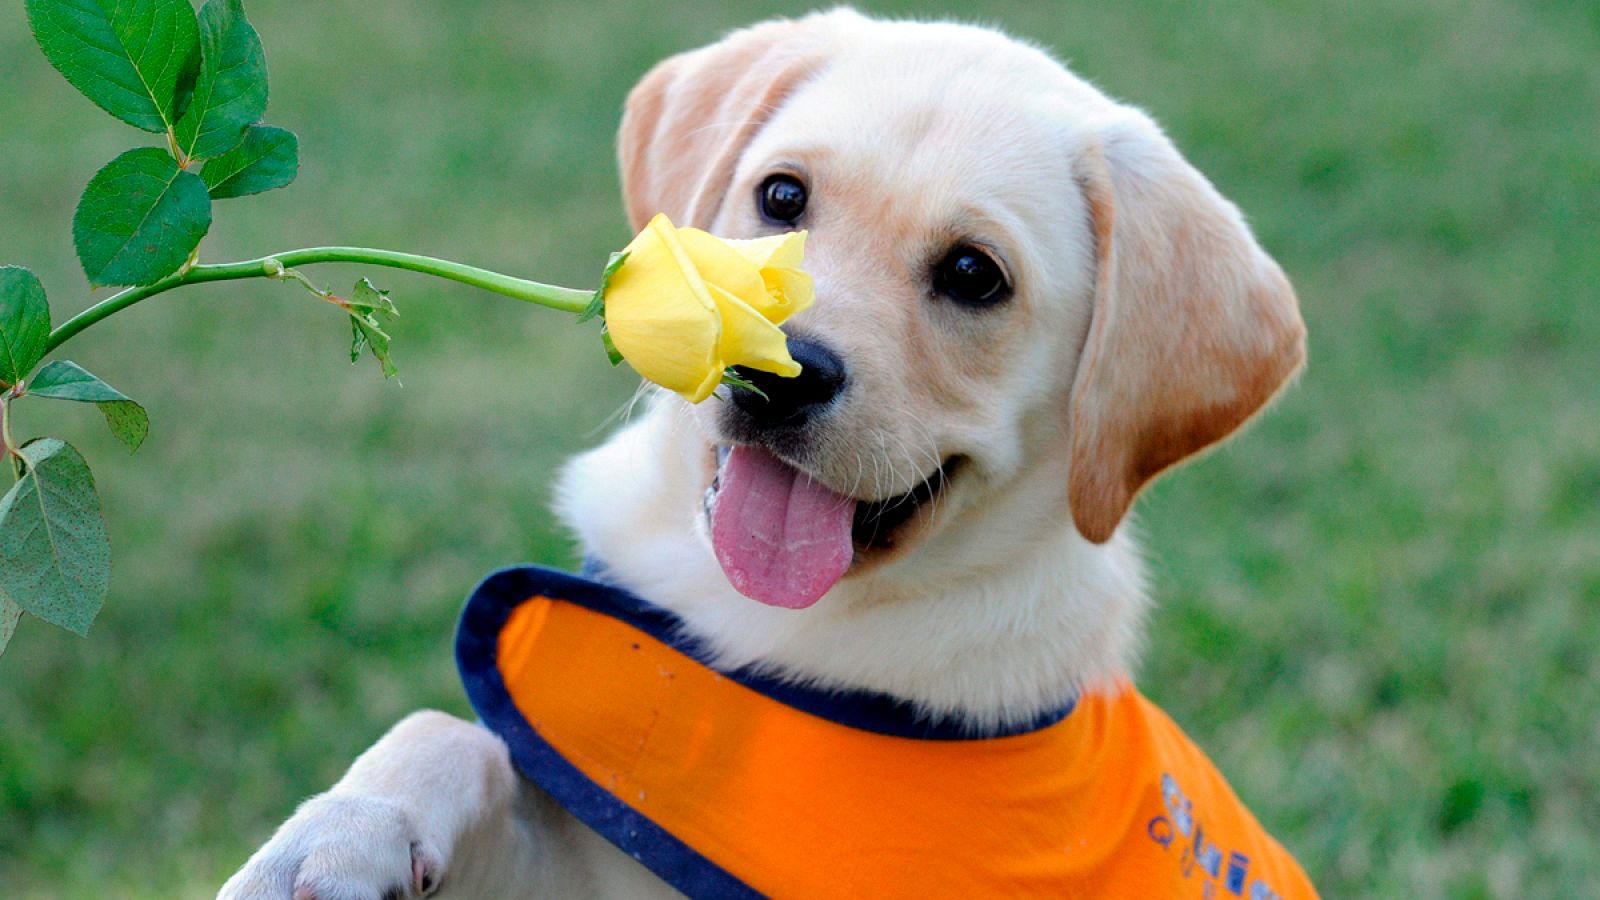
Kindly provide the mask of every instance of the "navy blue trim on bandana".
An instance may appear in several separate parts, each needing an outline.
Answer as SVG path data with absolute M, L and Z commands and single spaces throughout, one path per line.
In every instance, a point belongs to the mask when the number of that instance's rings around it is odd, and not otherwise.
M 531 728 L 510 696 L 498 667 L 499 635 L 514 609 L 537 595 L 563 600 L 625 622 L 709 667 L 705 648 L 683 634 L 679 618 L 623 590 L 595 580 L 536 566 L 517 566 L 493 572 L 474 589 L 463 610 L 456 638 L 457 664 L 471 705 L 485 725 L 507 743 L 515 766 L 569 812 L 689 897 L 744 898 L 762 895 L 587 777 Z M 935 740 L 968 740 L 1016 735 L 1053 725 L 1072 711 L 1072 704 L 1016 728 L 976 733 L 954 722 L 928 720 L 907 702 L 869 691 L 831 691 L 785 683 L 773 677 L 741 669 L 722 674 L 779 702 L 839 724 L 890 736 Z M 585 575 L 603 578 L 603 566 L 586 560 Z
M 513 609 L 536 595 L 563 597 L 562 580 L 576 580 L 563 573 L 530 567 L 514 567 L 495 572 L 480 583 L 468 600 L 457 631 L 456 658 L 469 700 L 485 726 L 506 741 L 515 767 L 569 812 L 689 898 L 758 898 L 762 895 L 621 800 L 581 772 L 533 729 L 512 701 L 498 666 L 498 637 Z
M 627 623 L 724 676 L 781 703 L 838 724 L 889 736 L 926 740 L 972 740 L 1016 736 L 1054 725 L 1071 713 L 1074 703 L 1043 713 L 1028 722 L 979 730 L 957 720 L 931 718 L 908 702 L 881 693 L 864 690 L 833 690 L 796 684 L 748 667 L 728 671 L 716 668 L 706 647 L 684 633 L 681 620 L 674 614 L 604 582 L 605 564 L 586 558 L 582 577 L 538 566 L 511 567 L 492 574 L 479 585 L 467 602 L 468 613 L 483 594 L 491 594 L 496 599 L 482 601 L 515 605 L 537 594 L 565 600 Z

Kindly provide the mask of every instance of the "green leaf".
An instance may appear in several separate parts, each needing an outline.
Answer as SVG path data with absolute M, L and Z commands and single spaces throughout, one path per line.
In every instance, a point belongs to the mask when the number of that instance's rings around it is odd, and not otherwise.
M 582 323 L 597 317 L 603 317 L 604 313 L 605 294 L 613 277 L 625 262 L 629 254 L 625 251 L 619 251 L 611 254 L 601 276 L 599 288 L 595 291 L 589 304 L 579 316 L 577 322 Z
M 44 289 L 35 275 L 25 268 L 13 266 L 0 267 L 0 390 L 13 385 L 27 376 L 43 355 L 50 330 L 50 313 Z
M 3 654 L 16 628 L 23 610 L 0 592 L 0 654 Z
M 0 595 L 27 612 L 83 636 L 103 603 L 109 581 L 110 547 L 97 493 L 88 466 L 75 449 L 58 439 L 48 438 L 32 442 L 19 450 L 28 470 L 0 501 Z
M 615 345 L 607 329 L 603 327 L 600 335 L 603 346 L 613 367 L 619 366 L 624 361 L 624 357 L 620 351 Z
M 168 154 L 157 148 L 140 148 L 122 154 L 97 173 L 86 188 L 73 219 L 73 236 L 79 259 L 92 285 L 148 285 L 179 269 L 209 229 L 211 221 L 210 198 L 204 182 L 196 174 L 181 170 Z
M 385 378 L 394 377 L 398 371 L 390 354 L 390 336 L 384 331 L 378 317 L 379 313 L 388 316 L 399 315 L 387 292 L 376 289 L 367 278 L 362 278 L 355 286 L 350 300 L 340 302 L 351 318 L 352 330 L 351 361 L 357 363 L 363 350 L 368 348 L 379 363 Z
M 192 72 L 199 49 L 197 18 L 187 0 L 27 0 L 26 7 L 31 29 L 46 58 L 76 88 L 107 112 L 138 128 L 157 133 L 167 131 L 176 120 L 180 87 L 184 74 Z
M 362 350 L 368 348 L 379 363 L 384 377 L 394 377 L 399 372 L 390 355 L 390 337 L 372 315 L 351 312 L 352 336 L 351 359 L 353 363 L 359 360 Z
M 178 145 L 187 157 L 199 159 L 214 157 L 238 146 L 247 128 L 260 120 L 265 112 L 268 100 L 268 79 L 264 51 L 256 31 L 246 18 L 241 0 L 208 0 L 199 13 L 201 66 L 188 109 L 178 121 L 175 130 Z
M 72 361 L 53 361 L 44 367 L 28 386 L 29 395 L 65 400 L 94 403 L 104 416 L 112 433 L 132 451 L 136 451 L 146 438 L 149 428 L 148 414 L 143 407 Z
M 598 317 L 602 317 L 604 312 L 604 301 L 602 291 L 597 290 L 593 294 L 589 303 L 579 315 L 576 322 L 582 324 Z
M 346 302 L 349 306 L 366 310 L 379 311 L 392 315 L 399 315 L 398 311 L 389 296 L 388 291 L 378 289 L 366 278 L 362 278 L 355 286 L 352 293 L 352 297 Z
M 195 51 L 191 53 L 183 70 L 177 80 L 172 112 L 172 119 L 175 129 L 177 121 L 181 121 L 191 103 L 201 67 L 201 53 L 197 42 Z
M 247 129 L 242 143 L 227 152 L 208 161 L 199 172 L 214 199 L 226 199 L 254 194 L 288 185 L 296 178 L 298 166 L 298 143 L 294 133 L 277 127 L 257 125 Z

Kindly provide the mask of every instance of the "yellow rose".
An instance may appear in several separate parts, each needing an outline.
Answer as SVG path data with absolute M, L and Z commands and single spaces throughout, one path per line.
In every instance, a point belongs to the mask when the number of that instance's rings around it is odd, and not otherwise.
M 778 325 L 813 302 L 812 280 L 801 268 L 805 236 L 803 231 L 752 240 L 725 240 L 693 228 L 676 228 L 663 213 L 651 220 L 626 248 L 627 258 L 611 277 L 604 292 L 604 313 L 608 335 L 618 351 L 643 377 L 699 403 L 712 394 L 729 366 L 742 366 L 788 377 L 798 375 L 801 369 L 788 353 L 785 336 Z

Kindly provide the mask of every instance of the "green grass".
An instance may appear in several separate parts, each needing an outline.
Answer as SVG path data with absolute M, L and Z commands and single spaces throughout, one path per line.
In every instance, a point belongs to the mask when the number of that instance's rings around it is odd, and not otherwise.
M 1600 6 L 1570 0 L 1167 3 L 996 3 L 867 4 L 884 12 L 977 16 L 1052 47 L 1108 91 L 1146 106 L 1250 218 L 1297 284 L 1311 331 L 1311 366 L 1299 386 L 1249 435 L 1162 483 L 1140 506 L 1160 599 L 1139 681 L 1214 757 L 1258 815 L 1301 859 L 1329 896 L 1576 896 L 1600 882 L 1600 125 Z M 28 620 L 0 664 L 0 874 L 7 897 L 207 896 L 303 797 L 330 784 L 354 755 L 406 711 L 425 704 L 465 712 L 448 648 L 461 596 L 487 569 L 518 560 L 571 563 L 570 543 L 545 511 L 553 466 L 597 438 L 634 383 L 563 317 L 397 273 L 369 272 L 403 304 L 395 338 L 405 387 L 382 383 L 369 360 L 351 372 L 338 315 L 292 288 L 251 282 L 192 289 L 157 299 L 74 342 L 71 355 L 150 406 L 151 440 L 131 459 L 104 434 L 92 410 L 21 407 L 21 431 L 68 436 L 96 466 L 118 559 L 106 609 L 86 642 Z M 213 261 L 313 243 L 349 242 L 429 253 L 582 287 L 625 235 L 612 160 L 612 137 L 625 89 L 654 60 L 772 11 L 774 3 L 256 3 L 251 8 L 273 63 L 272 121 L 301 135 L 303 176 L 291 190 L 224 204 L 204 252 Z M 91 300 L 67 238 L 73 200 L 95 169 L 138 136 L 83 102 L 31 46 L 20 3 L 0 6 L 0 260 L 42 275 L 59 317 Z

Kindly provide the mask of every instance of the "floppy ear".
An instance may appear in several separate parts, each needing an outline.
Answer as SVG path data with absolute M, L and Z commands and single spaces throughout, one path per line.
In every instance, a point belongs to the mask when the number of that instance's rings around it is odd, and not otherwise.
M 1184 159 L 1151 122 L 1135 119 L 1110 125 L 1079 159 L 1078 171 L 1091 214 L 1098 266 L 1094 306 L 1069 405 L 1070 433 L 1069 502 L 1077 529 L 1096 543 L 1108 541 L 1142 487 L 1167 467 L 1226 437 L 1269 401 L 1301 367 L 1305 358 L 1304 331 L 1293 290 L 1279 267 L 1257 244 L 1236 208 Z
M 716 44 L 668 58 L 649 71 L 628 96 L 619 135 L 619 157 L 627 214 L 635 231 L 657 213 L 664 212 L 677 224 L 707 228 L 715 218 L 744 148 L 788 96 L 816 67 L 822 57 L 814 18 L 799 22 L 777 20 L 735 32 Z

